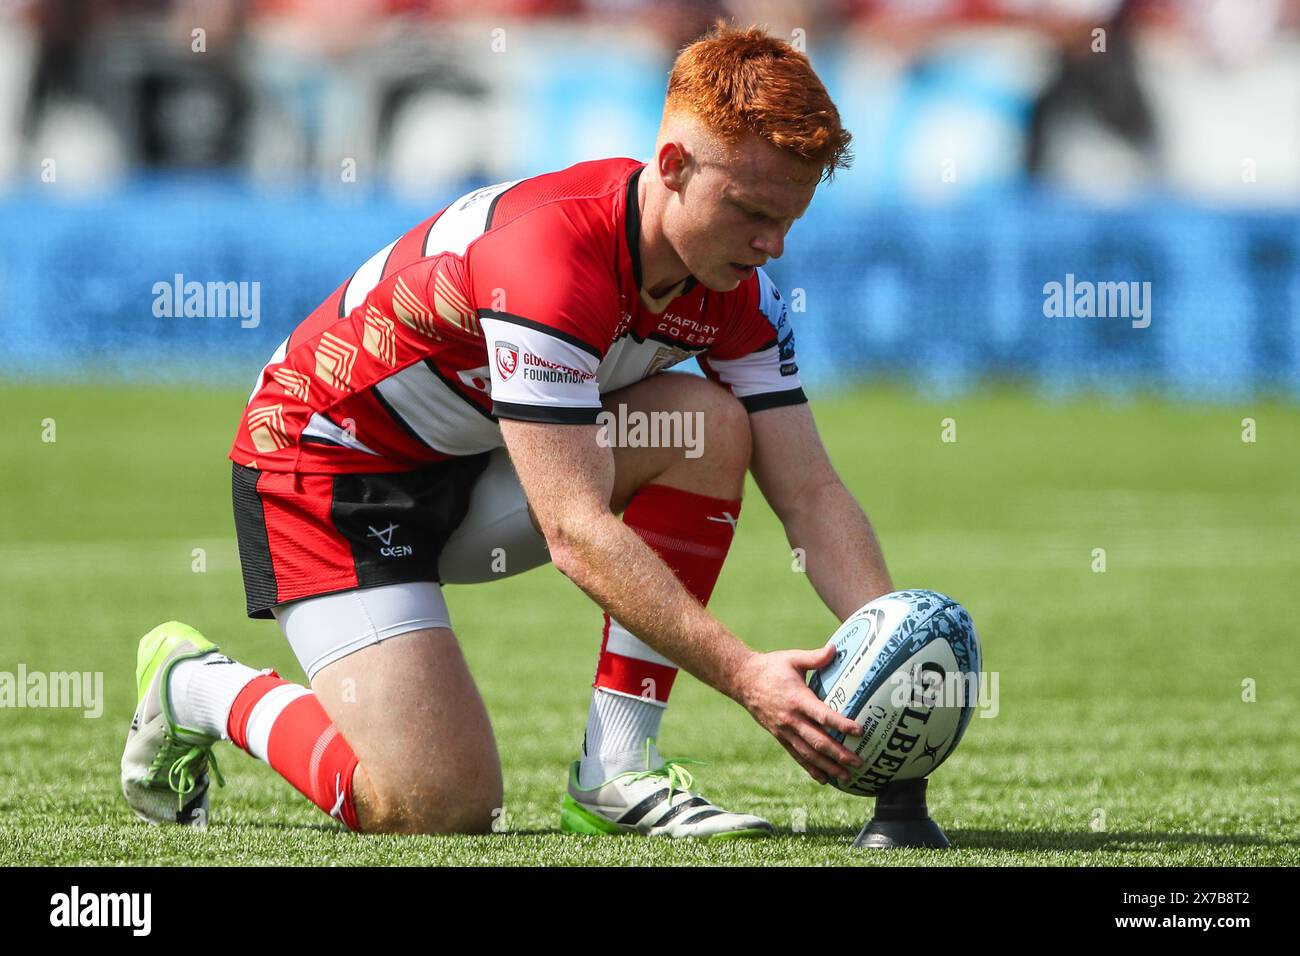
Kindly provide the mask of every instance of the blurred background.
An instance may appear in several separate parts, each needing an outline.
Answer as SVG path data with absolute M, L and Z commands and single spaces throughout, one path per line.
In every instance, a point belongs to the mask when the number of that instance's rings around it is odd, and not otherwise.
M 614 154 L 646 158 L 653 145 L 666 78 L 675 51 L 721 16 L 763 25 L 808 52 L 855 137 L 856 165 L 822 190 L 771 272 L 794 303 L 803 378 L 814 389 L 885 376 L 943 395 L 989 379 L 1021 381 L 1050 392 L 1155 390 L 1173 396 L 1224 402 L 1300 389 L 1300 0 L 568 0 L 250 0 L 243 2 L 136 0 L 0 2 L 0 313 L 6 333 L 0 377 L 135 379 L 144 369 L 189 380 L 248 381 L 287 332 L 376 249 L 465 190 Z M 1149 283 L 1149 326 L 1116 318 L 1046 316 L 1044 284 L 1068 280 Z M 247 308 L 239 315 L 169 315 L 156 288 L 236 283 Z

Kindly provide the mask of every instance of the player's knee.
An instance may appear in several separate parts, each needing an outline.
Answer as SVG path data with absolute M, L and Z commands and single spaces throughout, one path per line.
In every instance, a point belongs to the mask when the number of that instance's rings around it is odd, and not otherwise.
M 752 441 L 748 413 L 741 402 L 726 390 L 710 383 L 711 392 L 706 393 L 703 411 L 703 426 L 698 451 L 717 466 L 743 473 L 748 467 L 752 450 Z
M 490 833 L 495 819 L 501 811 L 499 796 L 495 801 L 468 801 L 461 799 L 454 803 L 435 808 L 426 806 L 406 822 L 407 828 L 404 832 L 428 835 L 480 835 Z
M 379 779 L 366 774 L 363 797 L 359 802 L 361 830 L 368 833 L 413 834 L 476 834 L 489 832 L 503 805 L 503 788 L 500 764 L 494 752 L 474 755 L 463 754 L 450 762 L 435 761 L 418 773 Z
M 471 835 L 491 832 L 494 821 L 501 812 L 503 800 L 499 780 L 494 786 L 489 780 L 473 787 L 459 786 L 455 780 L 444 783 L 420 783 L 395 793 L 378 792 L 371 813 L 362 822 L 363 831 L 370 833 L 445 835 Z

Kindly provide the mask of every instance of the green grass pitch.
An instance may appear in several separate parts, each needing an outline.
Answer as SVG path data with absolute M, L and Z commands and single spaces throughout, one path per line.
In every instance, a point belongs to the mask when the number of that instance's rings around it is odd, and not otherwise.
M 974 718 L 962 745 L 931 781 L 931 809 L 958 849 L 871 854 L 849 849 L 870 803 L 815 785 L 740 708 L 685 675 L 679 681 L 661 734 L 664 753 L 702 759 L 701 788 L 718 803 L 764 815 L 779 828 L 776 840 L 712 845 L 562 836 L 557 823 L 566 770 L 579 748 L 599 642 L 599 611 L 551 567 L 490 585 L 448 589 L 455 624 L 494 721 L 505 769 L 505 832 L 482 838 L 357 837 L 341 830 L 267 768 L 224 744 L 218 747 L 228 786 L 213 793 L 211 827 L 203 833 L 136 823 L 117 790 L 118 757 L 133 707 L 133 652 L 139 635 L 170 617 L 193 623 L 240 660 L 303 680 L 275 624 L 246 620 L 231 521 L 226 451 L 244 398 L 241 390 L 79 389 L 3 386 L 0 671 L 103 671 L 103 716 L 65 709 L 0 709 L 0 864 L 877 864 L 1242 865 L 1300 863 L 1300 752 L 1296 614 L 1300 611 L 1300 408 L 1267 402 L 1215 408 L 1085 398 L 1058 403 L 1008 389 L 931 402 L 885 386 L 822 398 L 814 406 L 832 457 L 876 524 L 898 586 L 934 587 L 965 603 L 980 630 L 986 669 L 998 675 L 998 713 Z M 751 485 L 737 538 L 711 608 L 744 640 L 761 649 L 818 646 L 836 625 L 794 563 L 779 525 Z M 1242 442 L 1242 418 L 1256 420 L 1257 441 Z M 944 418 L 955 419 L 956 442 L 940 441 Z

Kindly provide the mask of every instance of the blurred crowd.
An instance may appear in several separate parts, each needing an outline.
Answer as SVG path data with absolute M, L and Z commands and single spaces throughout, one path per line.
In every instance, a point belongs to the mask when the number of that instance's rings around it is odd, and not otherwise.
M 142 171 L 217 170 L 262 180 L 346 182 L 350 173 L 423 193 L 545 169 L 529 119 L 543 98 L 560 110 L 597 110 L 573 148 L 644 152 L 653 133 L 655 101 L 675 51 L 722 16 L 744 25 L 756 22 L 806 48 L 838 99 L 857 141 L 860 193 L 925 195 L 929 183 L 1039 181 L 1098 194 L 1161 190 L 1240 199 L 1232 184 L 1257 184 L 1272 203 L 1300 198 L 1300 0 L 536 0 L 0 0 L 0 184 L 38 181 L 52 157 L 65 180 L 100 189 Z M 601 88 L 620 84 L 622 70 L 644 74 L 639 125 L 598 110 Z M 931 155 L 953 157 L 951 176 L 931 176 Z M 550 79 L 578 72 L 577 90 Z

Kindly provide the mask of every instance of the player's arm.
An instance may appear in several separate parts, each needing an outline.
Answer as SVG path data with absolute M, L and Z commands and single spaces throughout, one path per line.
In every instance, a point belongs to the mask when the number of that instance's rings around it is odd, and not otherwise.
M 804 683 L 805 671 L 830 663 L 827 650 L 756 653 L 698 603 L 643 540 L 609 510 L 614 480 L 614 459 L 611 451 L 597 442 L 597 425 L 543 423 L 501 419 L 501 428 L 511 458 L 557 568 L 638 638 L 705 683 L 738 702 L 820 783 L 830 775 L 848 777 L 842 766 L 860 766 L 860 759 L 828 736 L 823 726 L 856 734 L 856 725 L 820 702 Z
M 753 412 L 750 417 L 753 446 L 751 471 L 770 506 L 781 521 L 791 546 L 802 550 L 805 570 L 818 595 L 841 622 L 864 604 L 894 589 L 881 550 L 867 515 L 837 474 L 819 435 L 807 402 Z
M 727 339 L 716 344 L 700 362 L 707 376 L 725 385 L 748 408 L 753 444 L 751 470 L 766 499 L 781 520 L 791 545 L 802 550 L 808 577 L 828 608 L 842 621 L 867 602 L 893 589 L 881 552 L 867 516 L 836 473 L 819 436 L 798 375 L 794 333 L 786 303 L 764 270 L 759 269 L 755 281 L 737 292 Z

